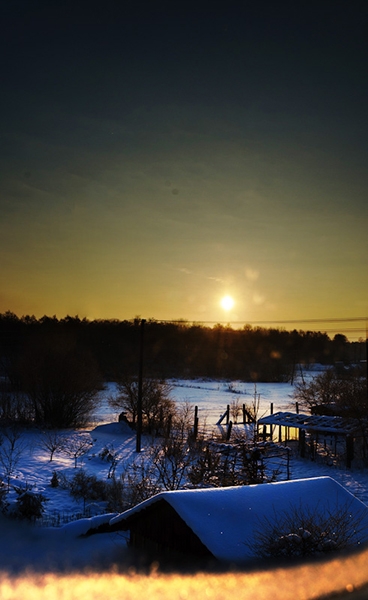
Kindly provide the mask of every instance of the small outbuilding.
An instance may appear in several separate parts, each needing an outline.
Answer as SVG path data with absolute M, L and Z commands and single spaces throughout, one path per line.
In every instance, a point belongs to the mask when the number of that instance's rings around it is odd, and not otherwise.
M 326 512 L 348 506 L 351 515 L 359 515 L 360 523 L 364 525 L 365 532 L 361 541 L 368 541 L 368 507 L 329 476 L 247 486 L 173 491 L 163 492 L 110 520 L 110 529 L 130 531 L 130 542 L 132 546 L 158 554 L 213 558 L 227 562 L 243 563 L 255 558 L 252 542 L 256 530 L 263 519 L 272 520 L 279 511 L 300 510 Z
M 361 445 L 362 435 L 362 429 L 357 420 L 334 415 L 310 415 L 288 412 L 279 412 L 260 418 L 257 424 L 257 434 L 259 439 L 271 439 L 286 444 L 296 439 L 299 443 L 300 456 L 304 457 L 308 453 L 313 458 L 317 452 L 318 444 L 322 443 L 325 449 L 329 447 L 332 454 L 336 457 L 340 454 L 345 459 L 345 465 L 349 468 Z

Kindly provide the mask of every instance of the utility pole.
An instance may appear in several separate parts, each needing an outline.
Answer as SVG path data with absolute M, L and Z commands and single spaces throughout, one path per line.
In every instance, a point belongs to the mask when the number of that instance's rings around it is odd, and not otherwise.
M 366 384 L 367 402 L 368 400 L 368 321 L 366 318 Z
M 142 421 L 142 398 L 143 376 L 143 361 L 144 339 L 144 329 L 145 319 L 142 319 L 140 323 L 140 336 L 139 359 L 139 365 L 138 388 L 137 413 L 136 445 L 136 451 L 138 454 L 141 450 Z

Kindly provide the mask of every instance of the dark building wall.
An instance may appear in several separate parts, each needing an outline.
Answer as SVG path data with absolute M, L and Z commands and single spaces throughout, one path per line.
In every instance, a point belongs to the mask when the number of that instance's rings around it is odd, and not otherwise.
M 148 551 L 160 553 L 167 553 L 172 551 L 184 555 L 188 555 L 202 557 L 212 557 L 212 554 L 185 522 L 169 504 L 164 499 L 153 504 L 142 511 L 134 515 L 125 522 L 124 529 L 130 529 L 130 539 L 132 546 Z

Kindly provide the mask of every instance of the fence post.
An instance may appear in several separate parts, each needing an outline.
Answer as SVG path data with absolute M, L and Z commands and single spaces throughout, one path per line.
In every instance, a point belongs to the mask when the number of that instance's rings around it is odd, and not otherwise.
M 198 421 L 199 423 L 198 414 L 198 406 L 195 406 L 194 419 L 194 426 L 193 433 L 195 441 L 197 439 L 198 431 Z
M 139 360 L 138 390 L 137 409 L 137 418 L 136 441 L 136 451 L 138 454 L 141 450 L 142 421 L 142 397 L 143 375 L 143 364 L 144 342 L 144 329 L 145 319 L 142 319 L 140 323 L 140 337 Z
M 351 464 L 354 457 L 354 442 L 353 438 L 349 435 L 347 435 L 346 438 L 346 466 L 347 468 L 351 468 Z
M 229 421 L 227 430 L 226 439 L 228 441 L 230 440 L 231 432 L 233 423 L 231 422 L 233 421 Z
M 305 439 L 306 433 L 304 429 L 300 429 L 299 432 L 299 448 L 300 456 L 301 458 L 305 458 Z
M 226 423 L 228 426 L 229 422 L 230 410 L 230 405 L 227 405 L 226 418 Z
M 291 448 L 287 447 L 287 480 L 291 479 L 290 478 L 290 449 Z

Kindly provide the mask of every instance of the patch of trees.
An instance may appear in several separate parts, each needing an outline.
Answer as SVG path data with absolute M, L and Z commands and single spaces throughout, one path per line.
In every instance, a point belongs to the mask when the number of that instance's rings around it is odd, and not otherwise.
M 357 362 L 365 358 L 365 342 L 349 342 L 345 336 L 338 334 L 332 339 L 325 333 L 306 331 L 286 331 L 281 329 L 244 326 L 242 330 L 220 325 L 212 327 L 176 322 L 171 323 L 148 320 L 145 325 L 144 348 L 144 376 L 160 378 L 183 377 L 191 378 L 202 377 L 237 379 L 248 381 L 280 382 L 291 379 L 298 363 L 309 365 L 314 363 L 331 364 L 340 361 L 344 363 Z M 140 339 L 140 318 L 130 321 L 108 320 L 90 320 L 67 316 L 62 319 L 45 316 L 39 319 L 32 316 L 18 317 L 10 312 L 0 314 L 0 350 L 1 370 L 11 383 L 13 389 L 20 389 L 24 384 L 23 368 L 30 354 L 34 354 L 33 361 L 42 350 L 40 340 L 43 339 L 43 349 L 60 345 L 58 339 L 69 340 L 75 354 L 88 354 L 105 381 L 114 381 L 123 373 L 127 376 L 136 376 Z
M 368 418 L 368 403 L 366 373 L 360 366 L 348 369 L 330 368 L 307 380 L 303 378 L 296 383 L 294 390 L 294 398 L 298 401 L 300 406 L 315 414 L 338 415 L 358 419 Z
M 147 432 L 156 434 L 163 431 L 167 428 L 169 422 L 173 417 L 175 410 L 175 402 L 170 398 L 171 386 L 165 381 L 160 381 L 155 379 L 145 378 L 142 383 L 142 423 L 143 427 Z M 118 381 L 118 394 L 109 398 L 109 403 L 112 408 L 122 412 L 134 427 L 136 425 L 138 413 L 138 406 L 139 384 L 137 378 L 125 377 Z
M 362 458 L 366 461 L 368 454 L 368 400 L 366 370 L 359 366 L 355 366 L 351 368 L 330 368 L 309 380 L 302 379 L 296 383 L 294 390 L 294 397 L 298 402 L 301 408 L 317 415 L 339 416 L 354 420 L 362 440 Z
M 0 382 L 0 419 L 2 423 L 32 423 L 43 427 L 56 428 L 82 427 L 89 421 L 98 401 L 98 393 L 102 386 L 98 364 L 88 347 L 81 343 L 75 332 L 55 326 L 44 325 L 38 322 L 23 320 L 23 331 L 16 320 L 11 319 L 15 327 L 13 337 L 11 331 L 3 331 L 1 355 L 2 378 Z

